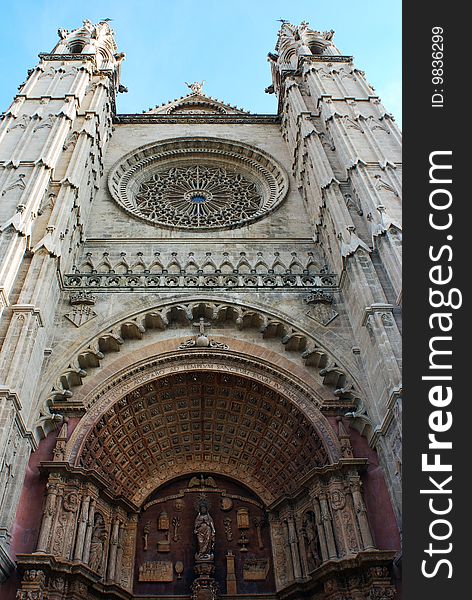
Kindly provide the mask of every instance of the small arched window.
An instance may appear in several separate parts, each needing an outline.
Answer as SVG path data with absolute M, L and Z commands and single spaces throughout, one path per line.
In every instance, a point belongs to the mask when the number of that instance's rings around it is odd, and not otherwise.
M 73 54 L 80 54 L 84 48 L 84 44 L 81 42 L 76 41 L 69 44 L 69 52 Z

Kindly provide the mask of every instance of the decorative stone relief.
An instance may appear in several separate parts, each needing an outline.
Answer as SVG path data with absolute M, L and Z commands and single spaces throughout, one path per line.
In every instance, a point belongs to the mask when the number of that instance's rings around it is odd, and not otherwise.
M 269 560 L 266 558 L 257 559 L 255 558 L 247 558 L 244 563 L 243 568 L 243 579 L 246 581 L 258 581 L 265 580 L 267 576 L 269 569 Z
M 232 521 L 230 517 L 226 517 L 223 522 L 224 522 L 225 534 L 227 541 L 232 541 L 233 539 L 232 525 Z
M 321 268 L 314 252 L 282 252 L 265 253 L 260 251 L 256 253 L 241 252 L 233 255 L 227 252 L 188 253 L 184 255 L 174 251 L 165 253 L 159 251 L 147 256 L 140 251 L 134 254 L 113 250 L 104 252 L 98 256 L 88 250 L 70 273 L 65 275 L 65 285 L 68 289 L 85 288 L 128 288 L 165 288 L 186 287 L 193 288 L 202 287 L 215 289 L 219 287 L 236 289 L 243 288 L 260 288 L 275 289 L 283 287 L 288 289 L 309 288 L 329 289 L 337 286 L 337 275 Z
M 339 315 L 332 307 L 333 301 L 333 294 L 322 288 L 315 288 L 304 298 L 304 302 L 313 305 L 305 314 L 325 327 Z
M 96 297 L 85 291 L 80 291 L 72 295 L 71 295 L 69 301 L 72 307 L 72 310 L 64 315 L 65 317 L 77 327 L 79 327 L 98 315 L 92 308 L 96 301 Z
M 170 561 L 157 561 L 153 562 L 149 561 L 139 567 L 139 581 L 156 582 L 173 582 L 173 563 Z
M 153 471 L 163 472 L 171 468 L 175 474 L 182 463 L 188 469 L 191 462 L 182 460 L 175 451 L 187 446 L 185 453 L 194 455 L 193 463 L 198 469 L 198 446 L 200 442 L 190 434 L 196 424 L 201 422 L 202 414 L 208 414 L 207 422 L 212 427 L 206 431 L 213 439 L 222 435 L 219 453 L 222 457 L 238 456 L 239 467 L 247 470 L 253 459 L 260 461 L 260 467 L 252 473 L 257 490 L 263 482 L 265 489 L 279 495 L 281 490 L 290 488 L 313 467 L 327 464 L 328 458 L 323 442 L 308 419 L 291 403 L 262 384 L 250 382 L 237 374 L 204 372 L 193 373 L 189 371 L 144 384 L 126 394 L 98 420 L 84 441 L 80 458 L 80 466 L 99 469 L 109 482 L 112 490 L 131 498 L 148 479 Z M 117 440 L 113 428 L 107 424 L 112 413 L 116 422 L 134 423 L 122 439 Z M 267 418 L 273 423 L 271 441 L 264 450 L 258 446 L 267 427 Z M 126 466 L 127 478 L 121 481 L 114 479 L 112 464 Z M 238 526 L 249 527 L 249 514 L 240 512 Z M 261 458 L 273 449 L 274 464 L 268 465 Z M 147 439 L 147 457 L 143 456 L 144 448 L 132 440 Z M 201 393 L 205 388 L 205 403 L 201 405 Z M 246 396 L 248 405 L 245 412 L 243 400 Z M 197 487 L 200 479 L 195 476 Z

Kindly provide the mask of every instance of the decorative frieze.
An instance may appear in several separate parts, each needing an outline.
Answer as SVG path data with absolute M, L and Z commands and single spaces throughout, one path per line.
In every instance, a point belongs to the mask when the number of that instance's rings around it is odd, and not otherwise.
M 283 288 L 287 289 L 321 287 L 332 288 L 337 287 L 337 275 L 314 274 L 310 275 L 285 273 L 286 274 L 222 274 L 217 272 L 202 274 L 160 274 L 144 273 L 130 274 L 87 274 L 75 272 L 64 277 L 64 285 L 66 290 L 84 289 L 92 289 L 96 292 L 115 290 L 122 290 L 131 291 L 140 289 L 199 288 L 242 290 L 254 288 L 262 288 L 266 290 Z M 82 315 L 84 309 L 80 308 L 70 313 L 69 321 L 84 323 Z M 87 321 L 91 314 L 95 315 L 94 311 L 89 309 Z M 79 303 L 78 306 L 86 306 Z

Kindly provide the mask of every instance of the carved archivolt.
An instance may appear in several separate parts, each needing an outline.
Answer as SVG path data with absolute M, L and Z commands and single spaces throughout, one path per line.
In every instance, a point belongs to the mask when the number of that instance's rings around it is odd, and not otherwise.
M 68 368 L 61 372 L 48 396 L 47 406 L 71 398 L 75 387 L 82 385 L 84 377 L 93 369 L 98 368 L 105 354 L 120 351 L 127 340 L 143 339 L 147 331 L 164 330 L 173 324 L 189 324 L 201 317 L 217 324 L 233 323 L 237 329 L 257 328 L 263 339 L 279 338 L 286 351 L 299 352 L 306 367 L 318 369 L 324 384 L 337 389 L 350 389 L 343 396 L 343 400 L 356 398 L 358 394 L 355 386 L 349 387 L 353 379 L 328 351 L 317 343 L 307 332 L 276 316 L 260 309 L 224 302 L 194 301 L 189 303 L 173 302 L 129 317 L 100 333 L 83 346 L 70 361 Z
M 275 209 L 284 199 L 288 190 L 288 179 L 282 167 L 274 159 L 264 152 L 246 144 L 214 138 L 197 137 L 171 139 L 137 149 L 118 161 L 109 172 L 108 185 L 113 197 L 122 208 L 132 215 L 161 226 L 191 229 L 204 229 L 238 227 L 258 219 Z

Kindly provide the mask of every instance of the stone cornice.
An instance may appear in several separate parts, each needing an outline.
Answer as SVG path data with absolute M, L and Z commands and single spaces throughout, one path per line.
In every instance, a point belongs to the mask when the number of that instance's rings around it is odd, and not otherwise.
M 380 565 L 387 566 L 391 563 L 397 553 L 396 551 L 378 550 L 371 551 L 363 551 L 345 558 L 326 561 L 308 577 L 291 583 L 278 591 L 278 598 L 281 600 L 297 600 L 302 597 L 308 597 L 311 590 L 323 583 L 328 579 L 339 576 L 339 574 L 348 571 L 352 571 L 370 566 L 376 566 Z
M 16 392 L 7 387 L 0 385 L 0 402 L 4 403 L 11 402 L 15 411 L 15 418 L 17 426 L 23 438 L 27 439 L 31 447 L 31 451 L 33 452 L 38 448 L 38 444 L 34 437 L 33 433 L 28 429 L 25 423 L 21 412 L 22 410 L 22 404 Z
M 198 124 L 202 123 L 219 124 L 279 124 L 281 119 L 280 115 L 270 114 L 193 114 L 181 115 L 165 114 L 116 114 L 113 118 L 113 124 L 174 124 L 193 123 Z
M 361 324 L 363 326 L 365 326 L 367 322 L 369 316 L 379 312 L 392 312 L 394 308 L 393 304 L 385 303 L 374 303 L 369 306 L 365 307 L 365 310 Z
M 11 306 L 12 313 L 18 314 L 22 313 L 29 314 L 36 316 L 39 326 L 43 327 L 43 321 L 40 309 L 34 305 L 30 304 L 16 304 Z
M 353 62 L 353 55 L 304 55 L 299 57 L 299 63 L 304 62 L 328 62 L 326 63 L 335 62 Z
M 317 478 L 328 476 L 338 472 L 345 472 L 353 469 L 357 471 L 366 469 L 368 465 L 368 458 L 341 458 L 338 462 L 312 469 L 300 482 L 300 485 L 290 496 L 284 495 L 279 498 L 268 507 L 268 510 L 279 510 L 286 502 L 290 502 L 299 497 L 306 495 L 307 487 Z
M 41 53 L 37 56 L 42 60 L 47 61 L 73 61 L 80 62 L 91 61 L 95 61 L 95 54 L 57 54 L 45 53 Z
M 159 290 L 166 289 L 183 289 L 188 288 L 193 290 L 222 289 L 230 288 L 232 292 L 245 292 L 256 289 L 259 291 L 270 292 L 282 290 L 293 293 L 302 291 L 306 292 L 315 287 L 338 290 L 336 274 L 295 274 L 289 273 L 247 274 L 235 273 L 231 274 L 213 273 L 181 273 L 177 274 L 167 273 L 158 274 L 152 273 L 123 274 L 111 273 L 82 273 L 76 272 L 63 274 L 62 283 L 63 289 L 68 290 L 86 289 L 93 288 L 94 292 L 131 292 L 143 289 Z
M 136 512 L 140 509 L 135 504 L 121 496 L 118 497 L 111 492 L 109 482 L 100 475 L 97 471 L 78 466 L 72 466 L 69 462 L 43 461 L 39 467 L 40 472 L 47 475 L 52 473 L 79 478 L 85 483 L 92 482 L 101 490 L 101 495 L 111 502 L 117 503 L 128 512 Z
M 7 549 L 4 544 L 5 544 L 4 540 L 0 540 L 0 582 L 4 581 L 9 577 L 11 572 L 15 569 L 15 562 L 10 556 Z

